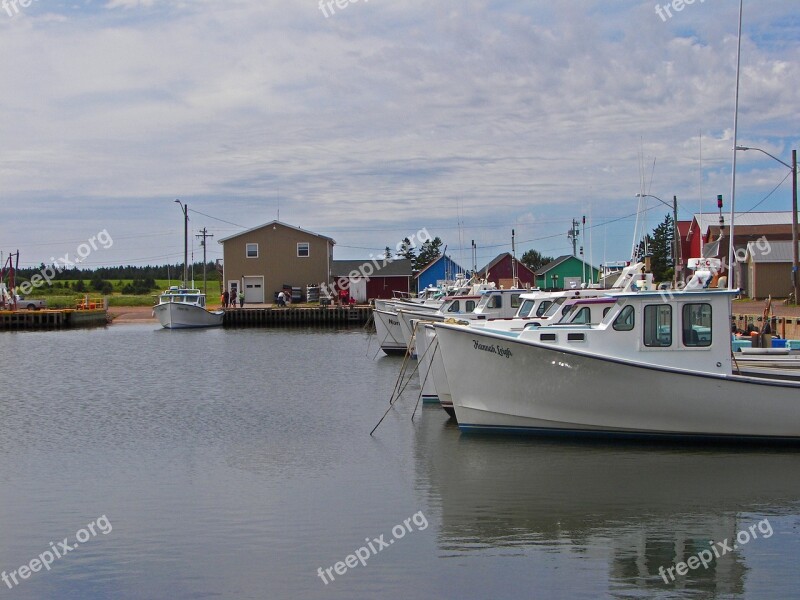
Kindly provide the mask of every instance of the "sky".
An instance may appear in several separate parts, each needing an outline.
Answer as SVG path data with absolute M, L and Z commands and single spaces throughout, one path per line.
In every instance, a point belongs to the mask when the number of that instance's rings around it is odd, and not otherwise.
M 368 258 L 421 230 L 442 238 L 448 253 L 469 269 L 474 239 L 479 267 L 510 247 L 514 229 L 517 256 L 533 247 L 549 257 L 572 252 L 567 232 L 573 219 L 587 219 L 579 244 L 594 264 L 630 258 L 637 225 L 651 231 L 670 209 L 652 197 L 641 206 L 636 193 L 652 194 L 669 203 L 677 195 L 680 219 L 715 210 L 717 193 L 730 203 L 739 2 L 732 0 L 685 0 L 678 12 L 665 0 L 548 0 L 324 0 L 7 0 L 0 5 L 0 77 L 4 89 L 0 127 L 0 248 L 5 256 L 19 249 L 21 266 L 84 254 L 83 267 L 182 263 L 183 217 L 175 198 L 189 205 L 191 232 L 209 231 L 208 260 L 222 258 L 220 239 L 275 219 L 335 238 L 335 259 Z M 800 141 L 796 93 L 800 88 L 800 22 L 796 0 L 744 0 L 738 143 L 765 150 L 787 162 Z M 736 210 L 791 210 L 791 170 L 759 152 L 737 152 Z M 80 246 L 103 232 L 113 243 Z M 203 258 L 197 239 L 193 239 L 194 260 Z

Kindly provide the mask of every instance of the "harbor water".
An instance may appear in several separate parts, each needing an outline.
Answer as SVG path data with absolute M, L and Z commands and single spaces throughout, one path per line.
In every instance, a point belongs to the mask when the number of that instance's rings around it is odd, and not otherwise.
M 438 406 L 416 405 L 419 387 L 415 378 L 372 437 L 368 434 L 387 409 L 403 360 L 378 353 L 377 342 L 361 329 L 225 329 L 168 331 L 150 323 L 87 330 L 0 334 L 0 572 L 0 598 L 26 599 L 159 598 L 305 599 L 697 598 L 788 598 L 800 595 L 800 448 L 624 444 L 462 434 Z M 594 394 L 614 394 L 609 390 L 586 390 L 588 403 Z

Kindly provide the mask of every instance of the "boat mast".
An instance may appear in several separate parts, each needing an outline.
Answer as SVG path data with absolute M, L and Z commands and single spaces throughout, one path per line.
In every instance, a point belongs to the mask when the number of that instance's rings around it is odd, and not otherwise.
M 734 250 L 734 223 L 735 201 L 737 151 L 738 117 L 741 50 L 743 0 L 740 0 L 738 28 L 737 51 L 736 81 L 735 90 L 735 103 L 733 136 L 732 165 L 731 200 L 729 223 L 728 273 L 728 289 L 733 289 L 733 267 L 735 259 Z
M 183 281 L 183 288 L 186 289 L 188 280 L 188 220 L 189 222 L 188 213 L 188 204 L 183 204 L 178 198 L 174 201 L 179 204 L 184 215 L 184 258 Z

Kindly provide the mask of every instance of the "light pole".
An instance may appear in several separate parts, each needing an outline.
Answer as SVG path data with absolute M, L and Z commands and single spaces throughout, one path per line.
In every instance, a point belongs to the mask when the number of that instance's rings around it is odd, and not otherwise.
M 638 193 L 635 197 L 648 197 L 656 199 L 666 206 L 672 208 L 673 212 L 673 245 L 672 249 L 673 253 L 673 288 L 677 287 L 677 280 L 679 261 L 680 246 L 679 245 L 679 232 L 677 224 L 677 197 L 673 195 L 673 201 L 672 205 L 655 195 Z
M 183 287 L 187 289 L 188 283 L 188 212 L 188 204 L 183 204 L 178 198 L 174 201 L 179 204 L 184 215 L 184 264 L 183 283 Z
M 797 191 L 797 151 L 792 149 L 792 164 L 790 165 L 775 156 L 764 150 L 759 148 L 740 146 L 736 146 L 736 151 L 756 150 L 766 155 L 790 169 L 792 173 L 792 246 L 793 258 L 792 273 L 791 277 L 795 304 L 798 304 L 798 289 L 799 285 L 798 276 L 798 214 Z

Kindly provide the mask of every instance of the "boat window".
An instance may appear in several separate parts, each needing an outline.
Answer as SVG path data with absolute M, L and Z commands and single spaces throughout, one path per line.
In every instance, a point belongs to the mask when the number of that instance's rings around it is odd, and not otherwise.
M 635 323 L 635 312 L 633 306 L 627 304 L 620 312 L 614 321 L 613 325 L 613 329 L 617 331 L 629 331 L 633 330 Z
M 511 297 L 511 307 L 514 308 L 518 308 L 520 305 L 520 294 L 512 294 Z
M 246 258 L 258 258 L 258 243 L 246 243 Z
M 531 311 L 535 305 L 535 301 L 531 300 L 524 300 L 521 306 L 518 310 L 516 316 L 521 317 L 525 317 L 529 316 Z
M 472 312 L 475 310 L 476 304 L 474 300 L 467 300 L 465 304 L 466 306 L 466 312 Z
M 561 312 L 562 318 L 567 316 L 573 309 L 575 305 L 571 304 L 572 305 L 565 306 L 562 310 Z
M 498 294 L 494 294 L 490 299 L 487 305 L 488 308 L 494 308 L 498 309 L 502 308 L 502 295 Z
M 611 307 L 610 306 L 603 309 L 602 317 L 605 318 L 609 311 L 610 311 Z
M 576 315 L 571 321 L 571 323 L 576 324 L 587 324 L 591 322 L 591 313 L 590 308 L 587 306 L 580 309 Z
M 672 345 L 672 307 L 668 305 L 659 304 L 661 305 L 648 305 L 644 307 L 644 345 L 650 347 L 668 347 Z
M 711 345 L 712 319 L 712 312 L 711 305 L 706 303 L 688 303 L 683 306 L 682 330 L 684 346 L 691 347 L 707 347 Z
M 543 316 L 548 317 L 555 315 L 558 310 L 561 306 L 566 300 L 566 298 L 562 297 L 553 302 L 548 308 L 545 312 Z
M 536 312 L 536 316 L 538 317 L 542 317 L 546 312 L 551 305 L 553 301 L 545 300 L 543 301 L 542 301 Z
M 459 311 L 459 301 L 457 300 L 453 300 L 447 310 L 448 313 L 458 313 Z

